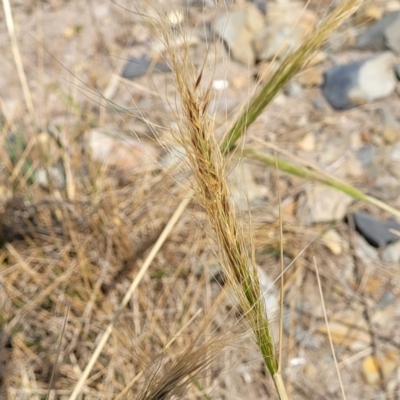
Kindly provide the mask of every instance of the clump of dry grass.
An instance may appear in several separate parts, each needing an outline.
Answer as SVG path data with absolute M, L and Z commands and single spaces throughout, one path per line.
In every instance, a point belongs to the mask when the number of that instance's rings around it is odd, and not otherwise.
M 68 194 L 57 192 L 58 202 L 48 193 L 49 202 L 41 202 L 45 194 L 39 189 L 33 192 L 30 206 L 18 205 L 15 215 L 2 215 L 3 227 L 17 227 L 16 235 L 3 236 L 7 244 L 1 253 L 1 259 L 7 267 L 0 277 L 6 289 L 0 298 L 2 304 L 1 323 L 11 342 L 3 347 L 8 349 L 6 373 L 8 393 L 26 396 L 46 393 L 55 357 L 50 351 L 58 341 L 66 305 L 71 301 L 71 312 L 64 334 L 57 386 L 62 394 L 70 395 L 71 383 L 80 379 L 104 330 L 121 304 L 120 299 L 129 289 L 129 279 L 139 271 L 140 259 L 145 257 L 165 226 L 176 204 L 173 198 L 187 195 L 171 177 L 162 173 L 134 179 L 123 188 L 79 180 L 83 164 L 72 166 L 71 172 L 79 195 L 76 202 L 67 201 Z M 213 330 L 210 314 L 218 311 L 214 308 L 198 323 L 191 325 L 192 319 L 203 305 L 213 303 L 210 299 L 200 299 L 199 293 L 208 283 L 204 265 L 215 261 L 214 256 L 203 256 L 207 235 L 196 228 L 197 223 L 187 214 L 165 244 L 165 250 L 156 255 L 151 271 L 146 272 L 115 324 L 113 335 L 94 361 L 92 375 L 81 389 L 87 396 L 114 396 L 117 392 L 143 399 L 164 399 L 182 395 L 192 384 L 195 377 L 210 366 L 229 339 L 214 337 L 197 348 L 191 338 L 208 329 Z M 252 244 L 243 234 L 240 219 L 231 203 L 226 180 L 225 152 L 232 149 L 249 124 L 236 123 L 221 148 L 214 137 L 213 118 L 207 113 L 211 90 L 200 91 L 204 72 L 194 70 L 187 47 L 180 52 L 168 45 L 170 37 L 164 29 L 165 39 L 176 74 L 177 88 L 181 96 L 182 117 L 179 121 L 181 139 L 186 148 L 196 181 L 194 185 L 214 230 L 225 274 L 239 299 L 240 305 L 282 398 L 286 395 L 280 376 L 280 368 L 261 294 Z M 316 49 L 316 42 L 310 42 L 310 48 L 302 47 L 304 59 L 300 60 L 293 55 L 277 73 L 268 85 L 276 85 L 257 97 L 255 118 L 295 72 L 304 66 L 310 51 Z M 150 368 L 159 353 L 168 349 L 168 363 L 165 368 Z M 347 15 L 342 7 L 340 13 L 332 15 L 331 30 Z M 192 213 L 199 222 L 208 226 L 202 211 L 193 206 Z M 240 119 L 248 121 L 249 106 Z M 346 2 L 349 9 L 360 1 Z M 195 260 L 190 261 L 188 254 L 196 252 Z M 170 346 L 172 336 L 176 339 L 176 346 Z M 21 370 L 22 374 L 15 373 L 14 366 Z M 271 243 L 263 238 L 260 243 Z M 36 354 L 45 354 L 42 360 Z M 10 212 L 12 203 L 5 208 Z
M 176 202 L 171 194 L 180 195 L 172 180 L 162 175 L 144 183 L 143 196 L 131 196 L 133 189 L 140 189 L 140 181 L 121 189 L 102 193 L 101 198 L 88 196 L 84 202 L 84 188 L 79 185 L 80 202 L 56 201 L 44 202 L 41 190 L 35 190 L 29 203 L 14 199 L 7 204 L 0 219 L 5 245 L 0 251 L 2 267 L 0 281 L 3 289 L 0 294 L 1 318 L 2 390 L 2 395 L 12 398 L 31 398 L 37 394 L 46 393 L 56 355 L 56 344 L 61 340 L 61 353 L 54 387 L 59 395 L 70 394 L 71 384 L 77 380 L 91 355 L 95 340 L 102 332 L 127 289 L 127 277 L 136 274 L 142 256 L 146 255 L 166 223 Z M 147 369 L 169 341 L 196 312 L 188 300 L 196 297 L 196 281 L 187 282 L 188 268 L 183 262 L 188 244 L 180 235 L 192 236 L 194 225 L 184 218 L 178 234 L 171 237 L 167 252 L 154 262 L 152 272 L 144 279 L 129 308 L 122 313 L 112 341 L 104 349 L 93 368 L 93 378 L 82 391 L 87 395 L 96 397 L 123 390 L 125 384 Z M 198 325 L 196 320 L 194 324 L 181 332 L 177 348 L 172 347 L 168 355 L 173 361 L 186 347 L 186 342 Z M 68 303 L 71 307 L 64 335 L 60 338 L 63 316 Z M 163 207 L 158 206 L 158 199 L 152 195 L 155 188 L 164 199 Z M 143 385 L 138 384 L 129 393 L 139 396 Z M 101 382 L 105 377 L 110 387 L 101 389 Z M 204 239 L 195 235 L 199 248 Z M 127 228 L 132 223 L 136 224 L 134 230 Z M 137 353 L 131 347 L 141 348 Z M 133 312 L 135 323 L 130 320 Z M 123 383 L 118 383 L 117 375 Z M 165 264 L 174 266 L 173 270 Z

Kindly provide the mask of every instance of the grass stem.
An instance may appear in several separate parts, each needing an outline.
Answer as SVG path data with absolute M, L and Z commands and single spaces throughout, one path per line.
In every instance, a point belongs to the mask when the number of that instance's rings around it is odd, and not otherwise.
M 289 400 L 283 380 L 280 372 L 276 372 L 272 377 L 280 400 Z
M 11 7 L 9 0 L 3 0 L 3 6 L 6 23 L 7 28 L 11 43 L 11 47 L 13 54 L 14 60 L 21 85 L 26 105 L 31 118 L 34 122 L 34 117 L 35 115 L 32 97 L 27 81 L 21 57 L 15 32 L 13 19 Z
M 276 166 L 282 172 L 312 181 L 317 181 L 347 194 L 355 199 L 360 200 L 375 206 L 399 218 L 400 218 L 400 211 L 399 211 L 382 201 L 371 196 L 367 195 L 360 190 L 345 182 L 339 179 L 305 167 L 301 167 L 287 160 L 280 158 L 275 159 L 275 156 L 270 155 L 258 152 L 251 149 L 247 148 L 243 150 L 243 155 L 250 160 L 256 161 L 268 166 Z

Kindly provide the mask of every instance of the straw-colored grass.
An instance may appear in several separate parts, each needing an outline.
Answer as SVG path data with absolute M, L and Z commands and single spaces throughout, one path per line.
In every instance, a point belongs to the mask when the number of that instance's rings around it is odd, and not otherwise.
M 278 366 L 270 327 L 267 314 L 262 299 L 257 267 L 251 257 L 252 252 L 251 243 L 246 243 L 231 203 L 228 186 L 226 180 L 226 168 L 225 161 L 217 143 L 214 132 L 213 120 L 208 113 L 209 101 L 209 88 L 203 93 L 199 86 L 202 76 L 202 70 L 198 74 L 190 61 L 188 47 L 178 54 L 169 45 L 169 36 L 164 37 L 175 73 L 177 89 L 181 97 L 182 105 L 182 118 L 179 122 L 179 131 L 183 145 L 187 151 L 189 162 L 196 180 L 195 186 L 200 197 L 201 204 L 205 207 L 212 227 L 216 234 L 216 238 L 222 257 L 222 266 L 224 273 L 238 300 L 246 319 L 250 325 L 265 362 L 272 376 L 278 373 Z M 280 398 L 286 398 L 283 385 L 279 384 Z
M 0 283 L 4 290 L 0 291 L 0 396 L 11 399 L 62 398 L 112 398 L 121 399 L 232 398 L 229 379 L 240 387 L 234 396 L 252 398 L 277 396 L 284 399 L 291 395 L 300 380 L 294 382 L 284 363 L 297 349 L 292 328 L 277 348 L 271 331 L 275 316 L 267 315 L 261 292 L 257 263 L 274 276 L 281 274 L 276 258 L 289 256 L 292 261 L 283 265 L 282 296 L 289 293 L 290 314 L 295 315 L 296 298 L 302 289 L 309 261 L 313 253 L 325 250 L 318 240 L 329 226 L 304 229 L 289 222 L 266 217 L 266 209 L 254 211 L 252 225 L 234 208 L 226 179 L 228 153 L 233 152 L 251 124 L 292 77 L 303 68 L 332 31 L 360 4 L 361 0 L 341 1 L 299 49 L 286 59 L 268 83 L 254 92 L 220 143 L 216 140 L 214 120 L 209 111 L 211 77 L 204 74 L 205 68 L 194 68 L 188 45 L 178 49 L 173 43 L 172 32 L 163 25 L 163 13 L 152 26 L 160 27 L 174 73 L 177 107 L 168 118 L 177 117 L 178 138 L 188 154 L 187 164 L 163 171 L 160 167 L 121 176 L 120 172 L 82 156 L 82 141 L 64 135 L 43 159 L 32 156 L 44 149 L 36 138 L 25 137 L 16 157 L 1 147 L 2 166 L 14 190 L 0 210 Z M 395 210 L 345 183 L 316 171 L 299 167 L 279 158 L 266 156 L 245 148 L 243 155 L 275 169 L 329 185 L 395 214 Z M 59 188 L 51 179 L 48 187 L 40 187 L 31 179 L 37 167 L 46 166 L 49 159 L 61 161 L 66 180 L 66 188 Z M 62 96 L 66 108 L 83 120 L 83 132 L 93 126 L 97 116 L 67 96 Z M 27 108 L 31 100 L 14 36 L 12 42 Z M 18 121 L 4 113 L 6 120 L 2 130 L 2 141 L 15 132 Z M 195 192 L 187 189 L 181 178 L 188 176 Z M 242 342 L 239 347 L 235 335 L 224 335 L 230 331 L 239 332 Z M 273 379 L 266 378 L 260 361 L 264 363 Z M 333 277 L 321 269 L 321 275 L 328 281 Z M 157 91 L 146 88 L 146 95 L 154 95 Z M 222 289 L 219 265 L 224 273 Z M 346 297 L 354 289 L 346 287 Z M 330 379 L 329 371 L 324 371 L 326 380 Z M 236 372 L 238 365 L 247 370 Z

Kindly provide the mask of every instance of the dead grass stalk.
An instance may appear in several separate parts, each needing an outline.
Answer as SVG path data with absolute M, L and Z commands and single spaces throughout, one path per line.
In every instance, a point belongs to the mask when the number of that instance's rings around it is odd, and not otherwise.
M 251 257 L 251 244 L 246 241 L 232 205 L 226 180 L 226 162 L 215 138 L 212 118 L 208 113 L 208 109 L 210 97 L 210 86 L 203 92 L 199 87 L 203 71 L 198 75 L 190 59 L 189 50 L 186 46 L 180 54 L 174 51 L 169 44 L 169 35 L 164 33 L 164 38 L 175 73 L 177 89 L 181 97 L 182 105 L 182 117 L 179 123 L 182 144 L 186 149 L 193 172 L 196 179 L 196 188 L 202 204 L 205 208 L 211 224 L 216 234 L 216 238 L 221 254 L 223 271 L 235 294 L 242 310 L 251 328 L 266 365 L 275 382 L 275 385 L 281 399 L 286 399 L 287 395 L 278 370 L 278 363 L 269 322 L 262 298 L 258 272 L 255 262 Z M 168 32 L 165 28 L 161 32 Z

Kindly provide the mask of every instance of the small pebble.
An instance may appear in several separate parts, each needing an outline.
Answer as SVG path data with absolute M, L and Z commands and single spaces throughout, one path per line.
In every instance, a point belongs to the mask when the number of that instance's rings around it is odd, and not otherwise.
M 252 43 L 256 52 L 256 56 L 257 60 L 264 60 L 281 59 L 298 48 L 302 44 L 302 40 L 313 30 L 318 18 L 316 14 L 307 8 L 299 1 L 279 1 L 277 2 L 269 2 L 266 18 L 264 17 L 265 22 L 262 28 L 254 38 Z
M 229 82 L 226 80 L 214 80 L 212 84 L 212 86 L 215 90 L 220 91 L 221 91 L 229 87 Z
M 231 86 L 235 89 L 242 89 L 247 88 L 249 84 L 249 80 L 248 77 L 241 75 L 242 76 L 237 76 L 232 79 L 230 83 L 231 83 Z
M 298 97 L 301 95 L 302 91 L 301 85 L 299 83 L 295 82 L 290 82 L 285 89 L 284 92 L 288 97 Z
M 315 67 L 310 67 L 305 70 L 299 74 L 297 78 L 300 84 L 304 87 L 315 87 L 320 86 L 323 82 L 323 71 L 321 67 L 319 66 L 313 66 Z
M 246 65 L 254 65 L 256 60 L 255 53 L 251 43 L 256 34 L 263 28 L 265 17 L 254 4 L 247 4 L 246 6 L 235 10 L 228 13 L 224 13 L 218 16 L 214 24 L 213 29 L 214 33 L 222 39 L 226 45 L 233 59 Z
M 343 240 L 342 238 L 336 230 L 329 230 L 323 235 L 321 239 L 323 244 L 330 250 L 332 254 L 337 255 L 338 255 L 342 254 L 343 250 Z
M 36 182 L 42 186 L 47 188 L 52 185 L 58 188 L 65 188 L 65 176 L 62 165 L 57 166 L 53 166 L 46 169 L 42 168 L 37 169 L 36 174 Z
M 381 257 L 383 261 L 390 263 L 396 263 L 400 261 L 400 241 L 397 241 L 397 242 L 390 244 L 387 248 L 383 250 Z
M 296 213 L 302 224 L 309 225 L 315 223 L 335 221 L 343 219 L 346 214 L 348 206 L 350 205 L 353 199 L 349 196 L 332 188 L 319 184 L 315 184 L 314 186 L 307 188 L 305 192 L 299 198 Z
M 393 145 L 392 150 L 390 156 L 391 161 L 399 162 L 400 160 L 400 140 Z
M 296 358 L 292 358 L 289 362 L 290 365 L 295 366 L 305 365 L 306 364 L 306 360 L 304 358 L 300 357 L 294 357 Z
M 383 138 L 387 144 L 392 144 L 396 142 L 399 136 L 399 125 L 393 113 L 390 108 L 386 106 L 382 106 L 379 111 L 384 126 L 383 129 Z
M 364 237 L 358 236 L 356 236 L 355 243 L 355 252 L 358 257 L 367 265 L 369 265 L 379 260 L 379 256 L 378 251 L 367 242 Z
M 312 103 L 313 107 L 317 110 L 321 110 L 324 109 L 324 103 L 322 99 L 320 98 L 314 98 L 312 101 Z
M 368 27 L 356 40 L 355 47 L 360 50 L 365 50 L 380 51 L 388 49 L 400 53 L 400 11 L 387 13 L 384 17 Z
M 372 246 L 376 247 L 380 247 L 387 244 L 394 242 L 400 239 L 400 235 L 391 232 L 393 230 L 400 232 L 400 225 L 397 221 L 393 220 L 380 220 L 364 212 L 356 212 L 352 214 L 352 215 L 356 229 Z
M 332 67 L 324 73 L 324 82 L 321 89 L 324 96 L 333 108 L 341 110 L 352 108 L 361 105 L 372 102 L 389 95 L 395 90 L 396 84 L 396 80 L 393 69 L 395 58 L 394 53 L 386 52 L 353 63 Z
M 355 21 L 357 25 L 364 25 L 367 23 L 371 23 L 371 21 L 376 21 L 381 19 L 383 15 L 383 11 L 381 7 L 379 7 L 375 4 L 367 3 L 363 3 L 358 9 L 356 12 L 355 17 Z
M 305 376 L 312 379 L 318 376 L 319 372 L 319 370 L 312 364 L 307 364 L 304 368 L 304 372 Z
M 373 163 L 377 151 L 375 146 L 371 145 L 365 145 L 359 149 L 356 154 L 358 159 L 361 163 L 362 166 L 365 167 Z
M 379 383 L 380 379 L 380 373 L 379 369 L 380 369 L 378 361 L 375 356 L 369 355 L 362 361 L 361 372 L 362 375 L 366 383 L 370 385 L 375 385 Z
M 297 146 L 302 150 L 306 152 L 311 152 L 315 150 L 316 142 L 315 136 L 313 132 L 309 132 L 304 136 L 302 140 L 297 143 Z
M 266 15 L 267 11 L 267 0 L 252 0 L 252 1 L 261 12 L 265 15 Z
M 400 184 L 399 180 L 395 177 L 391 175 L 380 175 L 375 181 L 375 188 L 381 195 L 381 200 L 388 201 L 394 201 L 398 200 L 400 188 Z
M 396 300 L 396 297 L 392 290 L 387 290 L 378 301 L 377 306 L 378 308 L 383 309 L 390 305 L 394 304 Z

